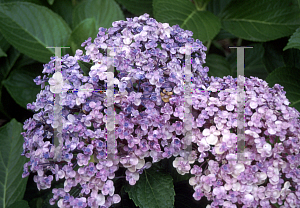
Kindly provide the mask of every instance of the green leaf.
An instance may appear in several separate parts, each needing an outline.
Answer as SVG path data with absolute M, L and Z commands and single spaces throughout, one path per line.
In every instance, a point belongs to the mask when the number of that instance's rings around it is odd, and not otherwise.
M 222 28 L 226 30 L 236 36 L 247 40 L 256 41 L 267 41 L 276 39 L 290 35 L 299 27 L 300 23 L 300 11 L 298 5 L 296 5 L 294 0 L 256 0 L 248 1 L 232 0 L 226 7 L 222 14 Z
M 44 208 L 42 207 L 43 201 L 43 200 L 40 196 L 38 199 L 37 197 L 36 206 L 38 208 Z
M 18 200 L 20 201 L 17 201 L 8 207 L 9 208 L 30 208 L 27 201 L 23 200 Z
M 277 203 L 273 204 L 271 205 L 273 205 L 277 208 L 280 208 L 280 205 Z
M 0 57 L 7 57 L 7 55 L 0 47 Z
M 230 38 L 228 39 L 238 38 L 235 36 L 223 29 L 221 29 L 217 36 L 213 39 L 216 40 L 220 40 Z
M 72 1 L 68 0 L 61 0 L 57 1 L 54 1 L 53 5 L 49 6 L 50 9 L 62 17 L 71 28 L 72 26 L 72 18 L 73 8 Z
M 2 79 L 6 79 L 6 78 L 10 71 L 12 67 L 15 69 L 31 64 L 35 63 L 37 62 L 23 54 L 20 55 L 20 52 L 15 49 L 16 48 L 11 47 L 8 51 L 8 58 L 4 59 L 2 67 L 0 67 L 0 72 L 1 76 L 0 81 L 0 101 L 1 99 L 0 106 L 0 112 L 7 116 L 6 117 L 10 118 L 10 116 L 9 111 L 10 113 L 13 108 L 15 112 L 16 111 L 19 111 L 20 114 L 20 109 L 17 110 L 18 106 L 8 93 L 6 89 L 4 93 L 4 88 L 2 91 Z M 13 104 L 9 102 L 13 102 L 16 106 L 10 105 Z M 24 116 L 26 117 L 25 113 Z M 0 61 L 1 63 L 1 58 Z
M 207 10 L 213 13 L 218 16 L 220 15 L 223 10 L 226 6 L 231 0 L 212 0 L 208 3 L 207 8 Z
M 286 91 L 286 96 L 290 102 L 290 107 L 295 107 L 299 112 L 300 110 L 300 73 L 299 69 L 291 67 L 281 67 L 276 69 L 271 73 L 269 75 L 266 79 L 266 83 L 267 81 L 270 87 L 271 87 L 275 84 L 279 84 L 284 87 L 283 91 Z
M 20 52 L 13 47 L 11 47 L 8 51 L 8 58 L 0 58 L 0 63 L 3 63 L 2 67 L 0 66 L 0 117 L 6 117 L 9 121 L 10 119 L 15 118 L 21 121 L 27 118 L 32 113 L 28 111 L 29 110 L 23 108 L 16 103 L 6 89 L 2 84 L 2 79 L 5 79 L 10 72 L 11 68 L 15 69 L 22 66 L 29 64 L 33 62 L 38 63 L 35 61 L 27 57 L 23 54 L 20 55 Z M 42 64 L 40 63 L 39 62 L 39 66 L 34 68 L 34 70 L 37 70 L 40 74 L 41 72 Z M 6 71 L 5 67 L 9 67 L 8 70 L 10 70 L 10 71 Z M 3 74 L 1 74 L 2 71 Z
M 228 61 L 227 61 L 225 57 L 215 54 L 208 54 L 206 58 L 206 63 L 203 65 L 209 67 L 209 70 L 208 75 L 211 76 L 218 77 L 222 77 L 227 76 L 231 74 L 230 69 L 230 65 Z
M 22 124 L 18 122 L 13 118 L 9 123 L 0 128 L 0 139 L 1 143 L 0 148 L 0 204 L 4 207 L 8 207 L 18 200 L 22 200 L 24 195 L 25 190 L 27 181 L 28 178 L 22 179 L 23 167 L 28 158 L 21 156 L 23 149 L 22 145 L 24 140 L 21 134 L 22 130 Z
M 19 57 L 20 56 L 20 52 L 15 49 L 16 48 L 11 47 L 7 52 L 8 56 L 9 57 L 0 59 L 2 64 L 0 66 L 0 82 L 7 77 L 10 71 Z M 0 84 L 1 86 L 1 82 Z
M 43 5 L 43 1 L 42 3 L 41 0 L 1 0 L 0 3 L 5 3 L 20 2 L 27 2 L 34 3 L 39 5 Z
M 83 50 L 83 48 L 81 46 L 82 43 L 90 37 L 92 37 L 92 39 L 96 38 L 96 35 L 98 31 L 98 29 L 96 29 L 96 23 L 94 18 L 89 18 L 84 20 L 80 23 L 80 24 L 76 26 L 74 30 L 72 32 L 69 41 L 69 42 L 74 55 L 75 54 L 77 49 L 79 49 Z
M 171 176 L 165 173 L 158 172 L 152 168 L 144 171 L 140 178 L 134 186 L 129 186 L 131 185 L 126 186 L 126 192 L 128 192 L 129 196 L 134 202 L 138 206 L 141 208 L 152 208 L 169 207 L 173 207 L 174 203 L 174 197 L 175 195 L 174 188 Z
M 279 41 L 270 41 L 272 42 L 267 42 L 263 43 L 263 46 L 265 50 L 264 55 L 262 60 L 268 72 L 270 73 L 277 68 L 285 66 L 284 60 L 282 54 L 283 54 L 282 49 L 282 47 Z
M 286 66 L 294 67 L 299 69 L 300 71 L 300 50 L 292 48 L 293 49 L 289 49 L 283 52 L 283 58 Z
M 254 76 L 252 77 L 257 77 L 261 79 L 265 79 L 268 75 L 268 73 L 262 61 L 262 60 L 264 53 L 264 49 L 262 45 L 263 44 L 257 43 L 250 46 L 254 47 L 249 49 L 244 49 L 245 63 L 244 61 L 245 66 L 244 71 L 244 76 L 247 77 Z M 229 61 L 231 69 L 231 74 L 233 77 L 237 77 L 237 49 L 232 49 L 235 51 L 228 58 L 227 60 Z
M 77 61 L 81 69 L 84 73 L 84 76 L 88 76 L 90 71 L 91 66 L 93 66 L 93 63 L 89 63 L 78 60 L 79 61 Z
M 19 58 L 15 63 L 13 67 L 15 68 L 13 69 L 21 68 L 21 67 L 33 64 L 39 64 L 39 67 L 33 71 L 39 71 L 37 72 L 41 73 L 43 66 L 42 64 L 34 60 L 23 54 L 21 54 Z
M 50 49 L 45 47 L 65 46 L 71 31 L 69 27 L 61 17 L 49 9 L 45 7 L 30 3 L 24 2 L 18 2 L 14 3 L 6 3 L 0 5 L 0 31 L 8 42 L 21 52 L 34 59 L 41 62 L 49 62 L 50 56 L 54 55 L 54 49 Z
M 192 177 L 192 174 L 188 173 L 184 175 L 179 174 L 177 170 L 173 167 L 173 162 L 175 159 L 175 157 L 173 155 L 172 157 L 168 159 L 166 158 L 162 160 L 157 163 L 155 163 L 152 165 L 153 169 L 155 169 L 161 171 L 170 175 L 173 179 L 173 183 L 175 184 L 181 181 L 188 180 Z
M 5 52 L 9 49 L 10 45 L 5 39 L 3 35 L 0 33 L 0 48 Z
M 193 0 L 194 3 L 198 11 L 202 11 L 206 10 L 207 4 L 211 1 L 209 0 Z
M 23 68 L 19 68 L 12 71 L 10 75 L 6 80 L 2 81 L 3 84 L 13 99 L 21 106 L 26 109 L 27 104 L 32 102 L 36 100 L 36 95 L 40 92 L 41 88 L 41 86 L 35 84 L 33 80 L 39 74 L 32 72 L 31 68 L 36 67 L 35 63 L 34 65 L 30 65 L 26 67 L 27 69 Z
M 151 17 L 153 13 L 152 0 L 116 0 L 117 2 L 121 4 L 130 12 L 138 16 L 145 14 L 143 13 L 148 13 Z
M 289 39 L 288 43 L 284 49 L 283 49 L 284 51 L 291 48 L 295 48 L 300 50 L 300 26 L 293 34 Z
M 11 47 L 10 48 L 7 52 L 8 56 L 7 58 L 0 58 L 0 62 L 2 63 L 0 67 L 0 100 L 2 100 L 3 99 L 2 82 L 7 77 L 10 72 L 10 71 L 16 62 L 20 55 L 20 52 L 15 49 L 16 48 Z M 0 112 L 1 112 L 9 118 L 9 116 L 7 112 L 4 108 L 4 103 L 2 102 L 0 102 Z
M 47 0 L 50 5 L 53 5 L 54 1 L 55 0 Z
M 121 202 L 115 205 L 114 207 L 117 208 L 138 208 L 134 203 L 129 197 L 128 193 L 126 192 L 124 187 L 126 186 L 122 186 L 122 187 L 119 194 L 121 198 Z
M 221 26 L 219 18 L 212 13 L 208 11 L 198 11 L 193 3 L 188 0 L 153 0 L 153 4 L 154 16 L 157 21 L 162 22 L 167 22 L 172 26 L 178 24 L 182 29 L 189 30 L 193 32 L 193 38 L 198 39 L 203 42 L 206 41 L 211 40 L 219 33 Z
M 87 1 L 83 1 L 76 6 L 73 13 L 73 28 L 75 28 L 79 23 L 88 18 L 95 18 L 96 22 L 97 33 L 95 34 L 96 36 L 100 27 L 108 28 L 112 27 L 112 22 L 121 20 L 125 20 L 125 18 L 119 6 L 115 1 L 109 0 L 85 0 Z

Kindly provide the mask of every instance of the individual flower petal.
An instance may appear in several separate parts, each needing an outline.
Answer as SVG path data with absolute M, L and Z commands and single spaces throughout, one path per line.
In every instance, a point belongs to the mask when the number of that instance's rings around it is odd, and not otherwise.
M 218 140 L 218 137 L 212 134 L 207 137 L 206 138 L 207 143 L 211 145 L 213 145 L 217 144 Z
M 204 136 L 209 136 L 210 134 L 210 130 L 208 129 L 204 129 L 202 133 Z

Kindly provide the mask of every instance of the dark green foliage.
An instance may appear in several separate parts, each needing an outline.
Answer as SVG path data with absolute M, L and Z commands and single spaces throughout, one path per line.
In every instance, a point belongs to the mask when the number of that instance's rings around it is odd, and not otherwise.
M 254 49 L 245 49 L 245 77 L 255 76 L 267 81 L 270 87 L 277 83 L 283 86 L 291 106 L 300 111 L 300 0 L 254 0 L 248 1 L 232 0 L 86 0 L 0 0 L 0 126 L 0 159 L 0 204 L 10 208 L 24 207 L 37 208 L 58 207 L 49 205 L 49 199 L 53 196 L 52 189 L 38 191 L 33 180 L 33 174 L 23 180 L 21 176 L 26 158 L 20 155 L 22 151 L 22 145 L 24 140 L 20 134 L 22 130 L 22 123 L 34 114 L 26 108 L 27 103 L 35 102 L 37 93 L 42 89 L 33 82 L 34 77 L 42 74 L 43 64 L 48 63 L 54 54 L 54 49 L 45 48 L 58 46 L 71 47 L 62 51 L 62 56 L 66 54 L 74 55 L 77 49 L 85 50 L 80 44 L 91 36 L 94 40 L 97 35 L 99 27 L 108 28 L 112 26 L 112 22 L 148 13 L 159 22 L 168 23 L 172 26 L 177 24 L 184 29 L 193 31 L 193 38 L 202 41 L 208 49 L 205 66 L 210 67 L 209 76 L 221 77 L 230 75 L 236 78 L 237 64 L 237 49 L 229 49 L 229 46 L 252 46 Z M 121 202 L 112 207 L 119 208 L 150 207 L 182 208 L 205 207 L 209 203 L 204 196 L 200 201 L 193 200 L 194 189 L 187 183 L 192 174 L 181 175 L 174 169 L 172 163 L 175 157 L 161 161 L 143 172 L 135 186 L 130 186 L 125 179 L 125 170 L 120 168 L 115 176 L 122 178 L 114 179 L 116 191 L 122 198 Z M 79 61 L 79 65 L 85 76 L 87 76 L 93 64 Z M 63 187 L 63 181 L 54 181 L 52 187 Z M 73 188 L 70 193 L 74 196 L 78 196 L 80 189 Z M 3 193 L 12 197 L 3 203 Z M 6 179 L 15 185 L 7 186 Z

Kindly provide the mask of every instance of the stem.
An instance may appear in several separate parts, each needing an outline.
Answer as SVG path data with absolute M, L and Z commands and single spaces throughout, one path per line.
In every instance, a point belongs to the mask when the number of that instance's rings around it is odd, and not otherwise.
M 126 176 L 125 176 L 118 176 L 120 177 L 116 177 L 113 179 L 126 178 Z
M 75 1 L 77 0 L 72 0 L 72 6 L 75 6 L 77 2 Z

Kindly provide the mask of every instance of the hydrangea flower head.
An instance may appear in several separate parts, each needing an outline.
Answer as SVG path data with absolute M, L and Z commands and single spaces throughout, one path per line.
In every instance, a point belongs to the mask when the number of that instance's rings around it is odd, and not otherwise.
M 61 72 L 55 72 L 54 59 L 44 66 L 43 72 L 47 76 L 35 78 L 35 82 L 43 86 L 35 102 L 27 105 L 28 109 L 35 111 L 35 115 L 24 122 L 24 135 L 23 155 L 31 160 L 24 165 L 23 177 L 28 176 L 30 172 L 35 173 L 34 179 L 39 189 L 51 188 L 52 180 L 64 180 L 64 188 L 53 189 L 54 197 L 49 201 L 53 206 L 57 201 L 58 207 L 107 207 L 120 202 L 121 198 L 115 191 L 113 180 L 116 176 L 116 171 L 121 168 L 125 169 L 126 179 L 130 185 L 135 185 L 145 169 L 150 168 L 151 164 L 172 156 L 177 157 L 172 164 L 180 174 L 190 173 L 196 175 L 189 180 L 195 191 L 193 197 L 198 201 L 204 196 L 213 201 L 211 207 L 223 206 L 236 207 L 237 202 L 247 207 L 268 206 L 268 201 L 282 203 L 286 207 L 299 203 L 299 177 L 299 137 L 300 133 L 299 114 L 294 108 L 288 107 L 289 103 L 281 86 L 277 85 L 270 89 L 267 83 L 257 78 L 251 77 L 245 79 L 245 139 L 246 143 L 245 156 L 253 161 L 234 161 L 236 148 L 237 109 L 236 92 L 223 91 L 227 89 L 236 89 L 237 80 L 229 76 L 221 78 L 207 77 L 208 68 L 202 66 L 205 62 L 206 48 L 201 41 L 192 39 L 192 32 L 183 30 L 177 24 L 171 27 L 166 23 L 160 23 L 146 14 L 139 17 L 113 22 L 110 29 L 99 28 L 99 33 L 92 43 L 91 37 L 82 44 L 86 51 L 77 50 L 75 56 L 64 55 Z M 185 61 L 184 57 L 187 53 L 184 46 L 191 47 L 193 83 L 192 100 L 188 100 L 192 107 L 192 122 L 188 124 L 191 129 L 193 150 L 186 161 L 183 157 L 186 153 L 186 125 L 184 121 L 184 77 Z M 115 114 L 115 154 L 111 156 L 106 154 L 107 131 L 106 127 L 108 110 L 108 98 L 102 90 L 109 84 L 116 85 L 114 97 L 114 106 L 119 112 Z M 62 107 L 62 126 L 61 138 L 63 146 L 58 148 L 54 142 L 54 131 L 56 127 L 54 120 L 54 93 L 60 93 L 60 103 Z M 80 65 L 83 61 L 92 66 L 86 74 Z M 71 196 L 69 191 L 80 188 L 81 196 Z M 61 151 L 61 161 L 54 160 L 56 151 Z M 106 72 L 114 66 L 114 76 Z M 289 184 L 282 184 L 289 178 Z M 295 194 L 289 189 L 295 187 Z

